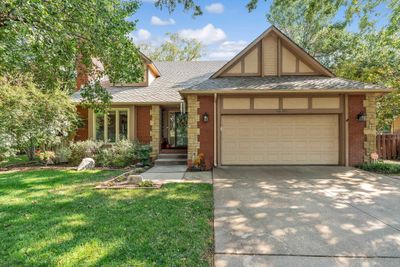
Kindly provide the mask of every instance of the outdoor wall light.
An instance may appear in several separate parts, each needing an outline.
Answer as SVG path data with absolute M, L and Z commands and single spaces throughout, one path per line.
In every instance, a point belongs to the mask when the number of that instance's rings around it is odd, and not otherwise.
M 209 116 L 207 112 L 206 111 L 203 115 L 203 122 L 205 122 L 205 123 L 209 121 Z
M 365 122 L 366 120 L 366 114 L 365 116 L 364 112 L 360 112 L 357 116 L 357 120 L 360 122 Z

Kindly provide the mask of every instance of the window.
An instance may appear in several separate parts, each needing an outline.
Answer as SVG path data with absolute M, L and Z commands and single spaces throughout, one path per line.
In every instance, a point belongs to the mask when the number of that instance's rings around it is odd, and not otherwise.
M 95 114 L 94 127 L 95 139 L 110 142 L 115 142 L 121 140 L 128 139 L 129 133 L 129 109 L 111 109 L 106 115 L 100 114 Z

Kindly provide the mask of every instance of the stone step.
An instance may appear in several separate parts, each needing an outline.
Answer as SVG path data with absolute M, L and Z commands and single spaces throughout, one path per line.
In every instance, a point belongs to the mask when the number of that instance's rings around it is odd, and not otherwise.
M 158 157 L 158 159 L 187 159 L 187 154 L 159 154 Z
M 155 163 L 155 166 L 160 166 L 177 165 L 186 165 L 187 163 L 187 159 L 156 159 L 154 163 Z
M 174 149 L 161 149 L 160 154 L 187 154 L 187 149 L 183 148 L 178 148 Z

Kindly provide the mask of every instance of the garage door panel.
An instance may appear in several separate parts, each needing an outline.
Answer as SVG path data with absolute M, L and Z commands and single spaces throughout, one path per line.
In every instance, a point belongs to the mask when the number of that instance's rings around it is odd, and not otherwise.
M 224 115 L 221 119 L 222 132 L 221 136 L 222 164 L 228 165 L 241 164 L 245 165 L 276 164 L 338 164 L 339 156 L 339 136 L 338 115 Z

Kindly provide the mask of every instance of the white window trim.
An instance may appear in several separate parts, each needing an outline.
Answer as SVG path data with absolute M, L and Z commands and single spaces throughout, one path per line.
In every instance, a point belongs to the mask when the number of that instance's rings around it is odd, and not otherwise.
M 119 117 L 120 111 L 126 111 L 127 113 L 127 138 L 129 141 L 130 133 L 130 112 L 129 108 L 112 108 L 108 111 L 115 111 L 116 113 L 116 130 L 115 128 L 116 134 L 116 141 L 120 141 L 120 131 L 119 133 L 120 128 L 120 124 Z M 108 137 L 108 112 L 102 116 L 104 116 L 104 133 L 103 140 L 98 140 L 100 141 L 104 141 L 107 143 L 112 143 L 114 142 L 109 142 Z M 93 139 L 98 141 L 97 136 L 96 127 L 97 121 L 97 117 L 96 113 L 93 111 Z

